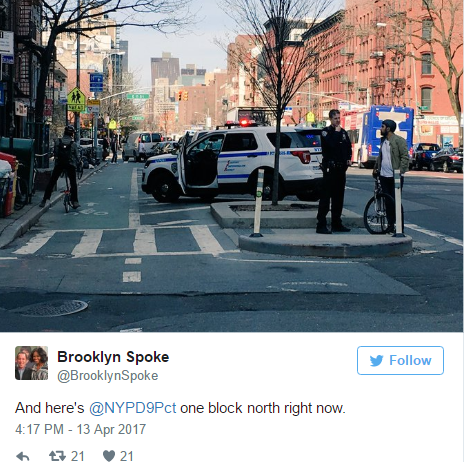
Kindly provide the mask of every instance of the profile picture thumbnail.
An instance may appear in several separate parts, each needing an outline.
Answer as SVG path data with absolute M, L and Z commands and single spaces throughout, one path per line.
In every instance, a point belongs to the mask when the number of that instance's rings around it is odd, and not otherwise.
M 17 346 L 15 349 L 15 380 L 48 380 L 48 347 L 44 346 Z

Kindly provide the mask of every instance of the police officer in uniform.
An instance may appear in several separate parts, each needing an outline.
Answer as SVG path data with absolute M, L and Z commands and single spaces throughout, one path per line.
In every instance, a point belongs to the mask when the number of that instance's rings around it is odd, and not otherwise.
M 317 225 L 316 232 L 320 234 L 330 234 L 333 232 L 348 232 L 351 230 L 342 224 L 341 217 L 344 200 L 344 192 L 346 180 L 346 170 L 351 163 L 352 149 L 351 143 L 347 133 L 340 125 L 340 111 L 333 109 L 329 112 L 330 126 L 323 129 L 321 138 L 323 181 L 317 217 Z M 327 227 L 326 217 L 331 206 L 331 231 Z

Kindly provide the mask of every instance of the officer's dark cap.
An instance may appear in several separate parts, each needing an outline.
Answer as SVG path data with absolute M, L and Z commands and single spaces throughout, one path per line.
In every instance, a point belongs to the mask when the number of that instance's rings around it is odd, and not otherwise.
M 396 131 L 397 126 L 396 122 L 390 119 L 387 119 L 382 121 L 382 124 L 389 128 L 392 133 Z

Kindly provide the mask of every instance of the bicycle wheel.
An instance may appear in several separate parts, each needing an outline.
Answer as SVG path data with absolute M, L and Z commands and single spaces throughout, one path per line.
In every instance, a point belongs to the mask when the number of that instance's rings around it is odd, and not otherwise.
M 70 209 L 70 194 L 69 192 L 65 192 L 63 201 L 65 209 L 65 212 L 68 213 Z
M 76 169 L 76 173 L 78 181 L 79 180 L 82 178 L 83 174 L 83 163 L 84 162 L 80 161 L 77 166 Z
M 16 183 L 16 195 L 15 199 L 14 208 L 16 211 L 20 210 L 28 203 L 29 199 L 28 186 L 26 181 L 22 178 L 18 177 Z
M 394 210 L 394 202 L 391 196 L 382 193 L 375 196 L 370 199 L 367 204 L 364 211 L 364 225 L 370 234 L 385 234 L 388 228 L 387 211 L 386 213 L 387 207 Z

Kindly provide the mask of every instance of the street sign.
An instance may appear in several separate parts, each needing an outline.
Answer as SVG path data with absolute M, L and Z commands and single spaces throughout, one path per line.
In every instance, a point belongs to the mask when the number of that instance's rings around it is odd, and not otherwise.
M 285 107 L 284 111 L 284 115 L 292 115 L 293 111 L 293 108 L 291 107 Z
M 126 95 L 127 99 L 147 99 L 149 98 L 149 94 L 143 94 L 129 93 Z
M 315 122 L 315 114 L 311 112 L 308 112 L 306 115 L 306 122 L 311 123 Z
M 13 55 L 14 53 L 14 33 L 12 32 L 4 31 L 0 31 L 0 54 Z
M 92 73 L 88 76 L 90 76 L 90 91 L 95 92 L 103 92 L 103 83 L 104 77 L 103 73 Z
M 144 120 L 144 116 L 132 116 L 132 120 Z
M 79 88 L 75 87 L 72 91 L 68 93 L 67 97 L 68 111 L 75 112 L 84 112 L 86 105 L 86 98 L 84 94 Z
M 116 129 L 117 128 L 117 124 L 115 120 L 113 118 L 108 125 L 108 128 L 112 130 Z
M 4 64 L 14 64 L 14 55 L 1 54 L 1 62 Z
M 87 106 L 90 113 L 94 114 L 98 114 L 100 111 L 100 100 L 96 99 L 88 99 L 87 102 Z

